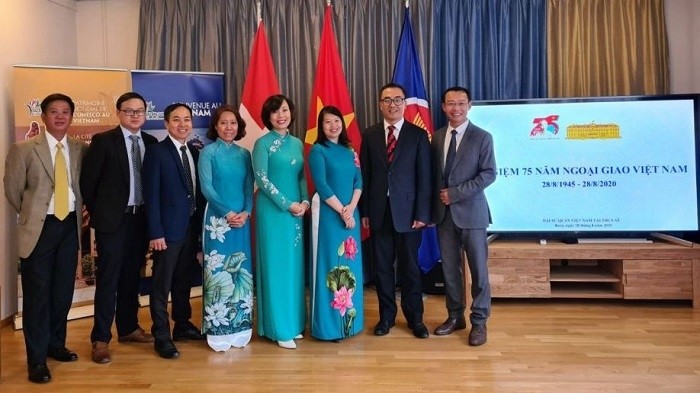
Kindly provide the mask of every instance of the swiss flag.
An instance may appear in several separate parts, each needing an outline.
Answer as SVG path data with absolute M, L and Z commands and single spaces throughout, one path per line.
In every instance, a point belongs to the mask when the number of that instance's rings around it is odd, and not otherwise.
M 244 84 L 239 111 L 241 116 L 246 123 L 246 136 L 237 142 L 251 152 L 256 140 L 267 132 L 261 119 L 261 111 L 263 103 L 267 98 L 280 92 L 278 83 L 273 64 L 270 49 L 263 24 L 261 20 L 253 40 L 251 56 Z

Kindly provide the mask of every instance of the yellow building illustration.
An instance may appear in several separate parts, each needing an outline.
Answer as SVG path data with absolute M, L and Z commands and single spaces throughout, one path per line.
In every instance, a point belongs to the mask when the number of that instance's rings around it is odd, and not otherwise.
M 566 132 L 566 139 L 580 140 L 589 139 L 617 139 L 621 138 L 619 125 L 613 123 L 605 124 L 598 124 L 592 123 L 590 124 L 584 124 L 578 125 L 574 124 L 567 127 Z

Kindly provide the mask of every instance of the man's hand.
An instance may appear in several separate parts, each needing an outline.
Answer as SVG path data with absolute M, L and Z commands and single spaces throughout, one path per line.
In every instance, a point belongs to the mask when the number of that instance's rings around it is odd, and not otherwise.
M 439 194 L 441 202 L 446 205 L 450 205 L 451 202 L 449 197 L 448 190 L 446 189 L 442 189 Z
M 423 222 L 418 220 L 414 220 L 412 226 L 413 229 L 418 229 L 422 228 L 426 226 L 426 223 Z
M 154 239 L 150 240 L 149 244 L 150 248 L 156 251 L 162 251 L 167 249 L 167 245 L 165 239 L 166 238 L 157 238 L 159 239 Z

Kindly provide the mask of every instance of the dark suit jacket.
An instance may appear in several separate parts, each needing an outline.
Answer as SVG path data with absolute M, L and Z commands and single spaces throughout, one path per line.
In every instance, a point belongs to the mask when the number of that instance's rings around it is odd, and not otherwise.
M 147 230 L 149 239 L 165 238 L 167 242 L 177 242 L 185 239 L 190 220 L 194 220 L 195 230 L 198 234 L 201 227 L 203 206 L 204 199 L 201 193 L 197 172 L 198 150 L 188 146 L 194 160 L 196 196 L 191 195 L 188 190 L 182 165 L 180 152 L 168 136 L 162 141 L 148 146 L 144 157 L 143 170 L 144 201 L 146 206 Z M 190 201 L 195 197 L 197 208 L 193 217 L 189 215 Z
M 457 151 L 449 177 L 449 182 L 452 186 L 447 190 L 451 202 L 450 209 L 454 223 L 460 228 L 464 229 L 487 228 L 491 221 L 491 215 L 484 191 L 496 179 L 496 167 L 492 135 L 470 122 L 469 123 Z M 432 140 L 433 172 L 434 185 L 433 206 L 434 222 L 440 224 L 444 218 L 445 206 L 439 199 L 439 191 L 445 187 L 443 178 L 445 157 L 444 144 L 448 127 L 444 127 L 434 133 Z
M 124 212 L 127 206 L 130 189 L 130 177 L 131 167 L 128 160 L 127 148 L 121 127 L 118 126 L 114 129 L 94 135 L 83 161 L 80 185 L 84 201 L 90 215 L 90 225 L 97 230 L 105 232 L 112 232 L 116 231 L 124 216 Z M 145 146 L 158 142 L 155 137 L 142 132 L 141 135 Z
M 39 135 L 28 140 L 15 143 L 11 148 L 6 159 L 4 180 L 5 194 L 9 203 L 19 215 L 17 223 L 19 246 L 19 257 L 27 258 L 34 249 L 44 226 L 48 206 L 53 195 L 54 185 L 54 167 L 45 132 L 41 131 Z M 78 218 L 77 223 L 77 230 L 80 234 L 82 205 L 82 198 L 79 185 L 81 163 L 87 147 L 85 143 L 69 136 L 68 141 L 71 181 L 71 187 L 75 196 L 75 207 Z
M 388 163 L 386 151 L 386 140 L 383 122 L 370 127 L 363 134 L 361 153 L 361 165 L 364 189 L 362 194 L 360 207 L 362 217 L 368 217 L 371 229 L 375 230 L 381 228 L 385 214 L 387 193 L 388 190 L 394 228 L 399 232 L 410 232 L 413 221 L 418 220 L 428 224 L 431 219 L 431 174 L 430 145 L 426 132 L 408 121 L 404 121 L 395 149 L 392 164 Z

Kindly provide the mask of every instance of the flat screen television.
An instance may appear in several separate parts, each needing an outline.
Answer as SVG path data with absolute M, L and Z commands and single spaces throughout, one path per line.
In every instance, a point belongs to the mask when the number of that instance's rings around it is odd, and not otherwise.
M 662 232 L 682 237 L 689 233 L 697 234 L 699 228 L 698 211 L 698 143 L 700 128 L 700 94 L 612 97 L 474 102 L 469 114 L 469 120 L 493 134 L 498 171 L 496 182 L 486 189 L 493 220 L 488 232 L 504 234 L 536 234 L 541 237 L 554 236 L 600 237 L 605 236 L 630 237 L 653 232 Z

